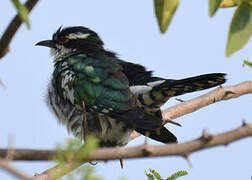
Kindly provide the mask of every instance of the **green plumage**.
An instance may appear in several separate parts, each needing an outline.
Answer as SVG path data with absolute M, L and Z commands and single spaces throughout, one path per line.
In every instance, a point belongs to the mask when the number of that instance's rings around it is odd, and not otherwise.
M 62 86 L 62 78 L 63 71 L 69 71 L 74 73 L 74 79 L 67 80 L 69 85 L 74 89 L 74 102 L 81 106 L 83 101 L 84 101 L 87 108 L 92 108 L 97 107 L 101 111 L 105 108 L 109 109 L 113 108 L 113 111 L 119 112 L 129 110 L 133 108 L 133 100 L 132 95 L 129 89 L 129 84 L 128 80 L 125 75 L 121 72 L 122 68 L 116 61 L 110 58 L 103 56 L 97 56 L 93 57 L 82 54 L 77 54 L 66 57 L 62 60 L 57 65 L 54 72 L 55 82 L 60 92 L 66 90 Z M 63 92 L 59 94 L 63 96 Z

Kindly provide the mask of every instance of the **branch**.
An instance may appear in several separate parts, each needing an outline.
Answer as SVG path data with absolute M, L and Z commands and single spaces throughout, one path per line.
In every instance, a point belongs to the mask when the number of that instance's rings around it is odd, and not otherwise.
M 158 146 L 154 146 L 146 144 L 139 146 L 135 147 L 119 148 L 102 148 L 97 150 L 92 153 L 85 159 L 80 162 L 73 162 L 60 164 L 52 168 L 31 179 L 33 180 L 52 180 L 60 177 L 71 171 L 84 163 L 88 161 L 96 161 L 101 160 L 103 161 L 121 159 L 139 158 L 148 157 L 173 156 L 181 156 L 187 159 L 192 152 L 196 152 L 200 150 L 209 148 L 221 145 L 226 145 L 230 143 L 246 137 L 252 136 L 252 124 L 243 123 L 242 126 L 233 130 L 215 135 L 210 134 L 205 131 L 203 131 L 202 137 L 185 143 L 175 144 L 171 144 Z
M 124 148 L 105 148 L 99 149 L 91 154 L 89 157 L 81 162 L 75 162 L 60 164 L 55 167 L 50 169 L 32 179 L 36 180 L 46 179 L 52 179 L 50 172 L 54 172 L 54 177 L 59 177 L 67 173 L 81 165 L 86 161 L 101 160 L 106 160 L 134 158 L 146 157 L 167 156 L 175 155 L 180 156 L 187 158 L 190 153 L 198 151 L 204 149 L 220 145 L 225 145 L 229 143 L 248 136 L 252 136 L 252 124 L 248 125 L 244 123 L 242 127 L 236 129 L 225 133 L 219 134 L 215 136 L 208 134 L 205 130 L 201 138 L 186 143 L 176 144 L 172 144 L 160 146 L 151 146 L 146 144 L 141 146 L 136 147 Z M 221 87 L 204 95 L 194 99 L 184 102 L 178 104 L 163 111 L 163 117 L 165 123 L 170 121 L 174 119 L 197 110 L 208 105 L 222 100 L 226 100 L 238 97 L 242 95 L 252 93 L 252 81 L 248 81 L 233 86 L 225 87 Z M 16 149 L 12 154 L 13 160 L 48 160 L 52 158 L 52 156 L 56 155 L 56 151 L 44 150 L 43 151 L 37 150 L 20 150 Z M 8 150 L 4 149 L 0 149 L 0 157 L 5 158 Z M 138 135 L 136 134 L 131 137 L 135 137 Z
M 20 179 L 28 179 L 28 177 L 18 170 L 12 166 L 11 165 L 9 162 L 10 161 L 4 160 L 0 160 L 0 168 L 1 168 L 7 171 L 11 174 L 15 176 Z
M 232 98 L 236 98 L 242 95 L 252 93 L 252 81 L 246 81 L 233 86 L 221 87 L 216 89 L 206 94 L 190 100 L 182 102 L 163 111 L 162 114 L 163 119 L 164 123 L 165 123 L 189 113 L 193 112 L 201 108 L 206 106 L 223 100 L 227 100 Z
M 9 152 L 11 151 L 11 159 L 14 160 L 24 160 L 33 161 L 50 160 L 56 155 L 56 151 L 52 150 L 43 150 L 25 149 L 0 149 L 0 158 L 6 158 Z
M 5 31 L 0 40 L 0 58 L 4 57 L 8 52 L 9 48 L 9 45 L 15 34 L 22 23 L 22 21 L 19 16 L 18 13 L 13 19 Z M 27 0 L 27 3 L 26 1 L 25 5 L 28 9 L 29 13 L 31 11 L 38 1 L 39 0 Z
M 169 108 L 168 108 L 162 112 L 164 122 L 168 122 L 172 119 L 174 119 L 195 111 L 210 104 L 223 100 L 227 100 L 229 99 L 238 97 L 245 94 L 252 93 L 252 81 L 248 81 L 232 86 L 225 87 L 221 87 L 201 96 L 188 101 L 183 102 Z M 29 160 L 33 161 L 40 160 L 49 160 L 54 156 L 56 155 L 56 152 L 52 150 L 36 150 L 20 149 L 18 150 L 14 150 L 12 157 L 13 160 Z M 9 152 L 5 149 L 0 149 L 0 158 L 4 158 L 7 156 L 7 152 Z M 139 134 L 135 132 L 131 135 L 131 139 L 132 139 L 136 138 Z

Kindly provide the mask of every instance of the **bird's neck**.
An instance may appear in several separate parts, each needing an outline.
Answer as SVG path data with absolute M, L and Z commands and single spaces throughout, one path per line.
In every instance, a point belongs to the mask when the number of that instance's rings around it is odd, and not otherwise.
M 58 63 L 59 65 L 59 62 L 61 62 L 72 56 L 82 53 L 78 51 L 73 51 L 75 52 L 69 52 L 64 54 L 60 56 L 54 56 L 54 64 L 56 67 Z

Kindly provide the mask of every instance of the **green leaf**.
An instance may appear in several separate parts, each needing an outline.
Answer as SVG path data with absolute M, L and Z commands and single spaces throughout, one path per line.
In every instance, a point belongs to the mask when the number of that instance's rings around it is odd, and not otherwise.
M 179 171 L 173 174 L 169 177 L 165 180 L 175 180 L 177 178 L 188 174 L 187 171 L 183 170 L 184 171 Z
M 155 178 L 152 174 L 145 171 L 145 173 L 148 178 L 148 180 L 154 180 Z
M 249 60 L 244 60 L 243 63 L 251 67 L 252 69 L 252 62 L 248 61 Z
M 252 18 L 251 16 L 252 10 L 249 4 L 244 0 L 243 0 L 236 10 L 233 16 L 230 27 L 227 44 L 226 51 L 226 55 L 229 56 L 236 51 L 242 48 L 248 41 L 252 33 Z
M 81 147 L 77 153 L 76 152 L 75 160 L 79 161 L 80 160 L 86 157 L 92 152 L 96 149 L 97 149 L 98 145 L 98 141 L 95 137 L 91 136 L 88 136 L 86 139 L 85 144 L 82 146 Z
M 155 10 L 156 17 L 157 17 L 160 30 L 163 33 L 165 33 L 166 30 L 175 12 L 179 2 L 179 0 L 154 0 Z
M 148 180 L 152 180 L 156 179 L 159 180 L 163 180 L 163 179 L 160 175 L 159 173 L 152 169 L 149 169 L 150 173 L 145 172 L 145 173 L 148 178 Z
M 148 173 L 145 171 L 146 176 L 148 177 L 148 180 L 156 180 L 154 179 L 159 180 L 164 180 L 160 175 L 159 173 L 152 169 L 149 169 L 150 173 Z M 188 174 L 187 171 L 182 170 L 184 171 L 179 171 L 171 175 L 170 177 L 166 178 L 166 180 L 175 180 L 177 178 Z
M 26 23 L 28 29 L 29 28 L 30 28 L 29 18 L 28 17 L 29 13 L 28 9 L 25 5 L 21 4 L 19 0 L 12 0 L 13 3 L 18 12 L 19 16 L 22 21 Z
M 160 175 L 159 173 L 152 169 L 149 169 L 149 170 L 154 176 L 157 180 L 163 180 L 163 179 Z
M 53 156 L 53 160 L 57 161 L 59 163 L 63 163 L 67 161 L 71 161 L 73 158 L 75 154 L 75 152 L 79 150 L 82 145 L 82 144 L 81 140 L 76 138 L 77 139 L 68 140 L 67 144 L 63 146 L 59 145 L 58 144 L 56 148 L 57 154 L 54 158 Z
M 209 12 L 210 16 L 213 16 L 216 12 L 219 7 L 220 4 L 222 0 L 209 0 Z
M 77 162 L 80 161 L 86 157 L 93 151 L 98 147 L 98 141 L 95 137 L 91 136 L 88 136 L 84 145 L 82 145 L 82 141 L 80 139 L 76 139 L 70 140 L 68 141 L 67 145 L 63 146 L 57 146 L 57 155 L 52 159 L 60 163 L 68 162 L 73 161 Z
M 239 4 L 239 0 L 222 0 L 222 2 L 220 4 L 219 8 L 224 8 L 237 6 Z

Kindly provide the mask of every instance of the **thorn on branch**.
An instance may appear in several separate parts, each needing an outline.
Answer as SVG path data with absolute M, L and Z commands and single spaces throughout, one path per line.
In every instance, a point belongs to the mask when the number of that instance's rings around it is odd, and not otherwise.
M 174 121 L 170 120 L 166 120 L 166 122 L 177 126 L 182 127 L 182 125 Z
M 6 159 L 10 161 L 14 159 L 13 158 L 15 151 L 13 147 L 14 145 L 13 146 L 14 143 L 13 136 L 9 134 L 8 137 L 8 149 L 6 157 Z
M 213 137 L 210 133 L 208 133 L 206 129 L 203 129 L 202 136 L 201 138 L 205 141 L 207 142 L 211 140 Z
M 248 125 L 244 119 L 242 121 L 242 127 L 246 126 L 247 125 Z
M 120 159 L 121 170 L 122 168 L 123 170 L 124 164 L 123 163 L 123 159 Z
M 184 154 L 183 156 L 186 160 L 190 168 L 192 168 L 192 165 L 189 158 L 189 154 Z
M 174 99 L 180 102 L 184 102 L 184 100 L 177 98 Z
M 5 90 L 6 88 L 6 87 L 2 80 L 0 78 L 0 86 L 2 86 Z

